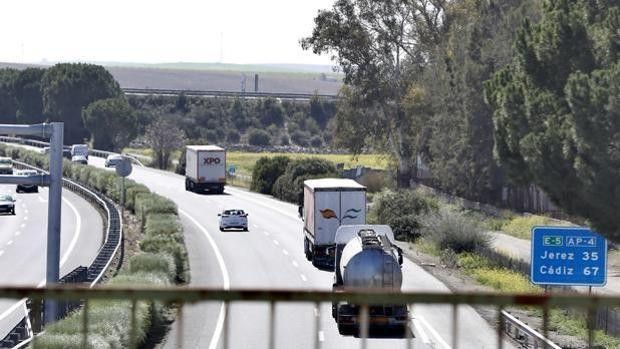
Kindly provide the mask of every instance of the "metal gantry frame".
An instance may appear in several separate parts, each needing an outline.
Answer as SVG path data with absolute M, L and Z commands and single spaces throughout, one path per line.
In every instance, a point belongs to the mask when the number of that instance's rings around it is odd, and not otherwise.
M 62 168 L 63 164 L 62 157 L 64 133 L 64 123 L 60 122 L 29 125 L 0 124 L 0 134 L 28 136 L 36 136 L 50 139 L 49 164 L 50 162 L 49 175 L 42 174 L 32 176 L 0 175 L 0 183 L 7 184 L 29 184 L 49 187 L 48 208 L 46 265 L 46 286 L 58 283 L 59 279 L 60 247 L 61 209 L 62 181 Z M 58 308 L 57 300 L 50 300 L 45 303 L 45 324 L 57 320 Z

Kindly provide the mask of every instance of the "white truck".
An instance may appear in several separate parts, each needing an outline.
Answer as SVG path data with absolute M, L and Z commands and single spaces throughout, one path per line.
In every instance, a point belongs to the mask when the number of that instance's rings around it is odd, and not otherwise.
M 202 192 L 207 191 L 220 194 L 223 193 L 226 182 L 226 152 L 223 148 L 213 145 L 188 145 L 186 148 L 186 158 L 185 189 L 194 192 Z
M 83 156 L 88 161 L 89 149 L 87 144 L 73 144 L 71 147 L 71 155 L 72 159 L 77 156 Z
M 308 180 L 304 181 L 303 204 L 299 210 L 304 222 L 303 232 L 304 238 L 304 250 L 306 257 L 315 266 L 322 269 L 332 270 L 334 266 L 334 241 L 337 228 L 342 225 L 365 224 L 366 220 L 366 187 L 350 179 L 328 178 Z
M 394 236 L 390 227 L 386 225 L 344 225 L 338 228 L 335 239 L 335 267 L 333 292 L 360 290 L 377 290 L 389 292 L 400 292 L 403 278 L 401 266 L 403 262 L 402 250 L 394 244 Z M 369 330 L 378 331 L 396 331 L 401 334 L 407 330 L 407 326 L 409 310 L 406 304 L 381 304 L 368 306 L 368 322 Z M 363 322 L 361 308 L 358 304 L 343 302 L 333 302 L 332 307 L 332 314 L 337 324 L 339 332 L 344 335 L 353 334 L 359 331 Z

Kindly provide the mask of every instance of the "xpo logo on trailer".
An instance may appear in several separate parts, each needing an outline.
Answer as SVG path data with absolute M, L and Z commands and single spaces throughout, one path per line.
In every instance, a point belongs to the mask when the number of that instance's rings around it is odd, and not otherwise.
M 604 238 L 587 228 L 573 227 L 536 227 L 532 229 L 531 278 L 532 283 L 542 285 L 593 286 L 604 286 L 606 283 L 607 243 Z
M 206 165 L 212 165 L 212 164 L 216 165 L 220 163 L 221 161 L 221 159 L 216 157 L 205 157 L 203 160 L 203 164 Z

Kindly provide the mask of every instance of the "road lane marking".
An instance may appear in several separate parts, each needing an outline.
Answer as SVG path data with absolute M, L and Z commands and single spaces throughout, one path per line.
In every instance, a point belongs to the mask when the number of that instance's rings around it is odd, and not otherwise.
M 267 236 L 271 235 L 270 234 L 270 233 L 266 231 L 262 232 Z
M 23 222 L 20 226 L 20 228 L 25 228 L 26 226 L 25 222 L 24 224 Z
M 451 347 L 445 341 L 437 332 L 426 320 L 424 317 L 419 316 L 419 318 L 421 322 L 428 330 L 431 334 L 443 348 L 447 349 L 451 349 Z
M 421 340 L 424 344 L 426 344 L 430 345 L 431 343 L 426 332 L 423 328 L 419 321 L 415 318 L 412 319 L 413 326 L 416 330 L 416 332 L 419 336 Z
M 300 274 L 301 279 L 305 282 L 309 281 L 308 280 L 307 277 L 303 274 Z
M 72 250 L 73 249 L 74 241 L 76 241 L 81 232 L 78 228 L 81 226 L 81 220 L 80 223 L 76 224 L 76 228 L 74 231 L 74 238 L 70 245 L 70 249 L 67 250 L 63 256 L 60 262 L 60 267 L 61 269 Z M 7 310 L 0 314 L 0 322 L 2 321 L 9 315 L 22 305 L 25 305 L 26 299 L 27 298 L 23 298 L 14 304 Z M 37 284 L 37 288 L 40 288 L 44 286 L 46 282 L 45 278 Z M 73 205 L 69 206 L 77 213 L 77 211 Z M 61 198 L 67 202 L 69 201 L 63 197 Z M 77 214 L 76 217 L 80 218 L 79 214 Z
M 254 229 L 255 228 L 259 228 L 259 226 L 255 224 L 253 224 Z
M 293 259 L 292 264 L 295 268 L 299 267 L 298 263 L 294 260 Z
M 6 244 L 8 246 L 12 244 L 13 244 L 13 240 L 9 240 Z
M 325 338 L 324 333 L 324 331 L 319 331 L 318 333 L 318 337 L 320 342 L 324 342 Z
M 212 237 L 204 227 L 195 219 L 183 210 L 179 209 L 179 212 L 192 221 L 202 232 L 205 236 L 210 244 L 214 252 L 223 277 L 223 288 L 226 290 L 230 289 L 230 282 L 229 275 L 227 270 L 221 253 Z M 208 349 L 216 349 L 220 339 L 224 324 L 226 309 L 226 304 L 222 303 L 214 332 L 209 345 Z
M 21 232 L 20 231 L 16 231 L 14 235 L 17 236 L 21 235 Z
M 27 214 L 29 213 L 28 209 L 24 209 L 24 213 Z
M 62 199 L 71 209 L 74 213 L 76 217 L 76 227 L 75 231 L 78 232 L 73 237 L 67 249 L 67 252 L 63 256 L 60 262 L 61 267 L 66 261 L 69 257 L 76 244 L 79 237 L 79 233 L 81 230 L 81 226 L 82 222 L 80 213 L 75 206 L 66 198 L 62 197 Z
M 28 216 L 24 216 L 23 219 L 24 220 L 28 221 L 26 220 L 28 220 Z
M 274 239 L 273 242 L 275 245 L 279 245 L 279 242 L 278 241 Z
M 0 255 L 1 257 L 4 253 L 4 250 L 0 250 Z
M 289 252 L 285 249 L 282 250 L 282 251 L 284 255 L 289 255 Z

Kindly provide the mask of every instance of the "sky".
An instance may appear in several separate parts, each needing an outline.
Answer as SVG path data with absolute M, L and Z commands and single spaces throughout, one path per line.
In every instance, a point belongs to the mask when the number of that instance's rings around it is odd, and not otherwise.
M 331 8 L 334 0 L 178 0 L 171 1 L 151 0 L 10 0 L 2 2 L 3 17 L 0 23 L 0 61 L 16 63 L 67 62 L 111 62 L 156 63 L 186 62 L 203 63 L 264 64 L 270 63 L 313 64 L 330 65 L 329 56 L 319 56 L 301 49 L 298 39 L 311 35 L 314 24 L 313 20 L 318 10 Z

